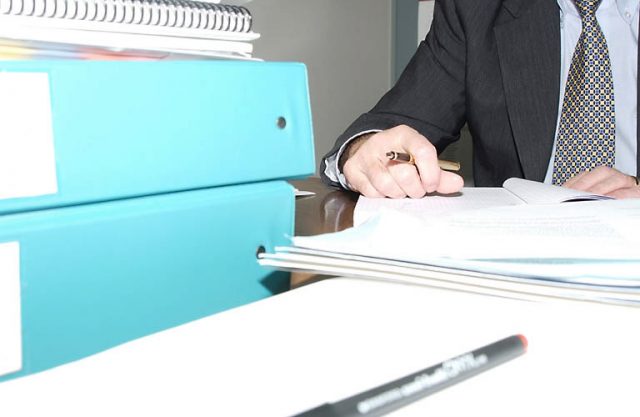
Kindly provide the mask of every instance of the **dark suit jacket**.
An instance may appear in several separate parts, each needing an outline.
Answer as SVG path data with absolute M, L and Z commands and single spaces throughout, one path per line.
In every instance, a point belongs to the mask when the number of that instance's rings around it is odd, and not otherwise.
M 441 151 L 459 137 L 461 127 L 468 122 L 474 145 L 474 177 L 476 186 L 500 186 L 508 177 L 519 177 L 540 181 L 544 179 L 552 151 L 558 114 L 560 82 L 560 34 L 559 7 L 556 0 L 436 0 L 432 28 L 396 84 L 371 111 L 359 117 L 338 140 L 329 155 L 336 152 L 344 141 L 355 134 L 369 129 L 386 129 L 402 124 L 409 125 L 424 135 Z M 331 183 L 324 175 L 324 158 L 320 169 L 324 180 Z

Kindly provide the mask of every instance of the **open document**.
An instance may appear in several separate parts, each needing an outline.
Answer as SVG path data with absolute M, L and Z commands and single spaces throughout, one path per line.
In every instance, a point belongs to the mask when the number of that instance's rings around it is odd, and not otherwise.
M 458 193 L 451 195 L 430 195 L 420 199 L 392 199 L 370 198 L 361 196 L 358 200 L 354 215 L 354 225 L 360 224 L 376 214 L 382 209 L 388 209 L 400 211 L 427 218 L 461 211 L 492 207 L 524 205 L 529 204 L 538 205 L 559 204 L 557 203 L 611 199 L 609 197 L 518 178 L 510 178 L 504 182 L 502 187 L 465 187 Z
M 262 264 L 329 274 L 368 276 L 390 279 L 401 277 L 433 280 L 437 276 L 437 285 L 462 286 L 470 290 L 486 292 L 493 291 L 554 296 L 612 302 L 640 303 L 640 222 L 640 200 L 603 200 L 550 204 L 520 204 L 473 209 L 453 210 L 437 215 L 417 215 L 413 212 L 383 209 L 360 225 L 341 232 L 307 237 L 294 237 L 292 247 L 278 249 L 276 254 L 265 254 Z

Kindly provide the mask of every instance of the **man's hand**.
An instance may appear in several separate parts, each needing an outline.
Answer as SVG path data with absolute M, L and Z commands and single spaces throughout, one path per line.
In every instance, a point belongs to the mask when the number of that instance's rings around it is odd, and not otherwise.
M 640 198 L 640 187 L 637 183 L 635 177 L 627 175 L 615 169 L 604 166 L 600 166 L 590 171 L 581 173 L 567 181 L 563 186 L 592 193 L 605 195 L 620 199 L 621 198 Z
M 350 145 L 346 152 L 346 159 L 342 171 L 351 188 L 368 197 L 380 197 L 403 198 L 407 196 L 414 198 L 422 198 L 426 193 L 436 192 L 447 194 L 459 191 L 463 185 L 463 179 L 455 173 L 444 171 L 439 168 L 436 149 L 426 138 L 410 127 L 402 125 L 369 136 Z M 385 154 L 390 151 L 394 151 L 410 153 L 414 158 L 416 165 L 389 160 Z

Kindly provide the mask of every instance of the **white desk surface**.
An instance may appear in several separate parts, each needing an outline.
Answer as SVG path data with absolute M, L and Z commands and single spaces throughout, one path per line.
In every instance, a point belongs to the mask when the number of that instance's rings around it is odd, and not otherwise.
M 44 373 L 0 384 L 0 416 L 252 416 L 287 416 L 323 403 L 340 399 L 513 334 L 522 333 L 529 339 L 529 352 L 523 356 L 395 412 L 393 416 L 640 416 L 640 309 L 617 307 L 535 303 L 436 290 L 425 287 L 336 277 L 141 339 Z

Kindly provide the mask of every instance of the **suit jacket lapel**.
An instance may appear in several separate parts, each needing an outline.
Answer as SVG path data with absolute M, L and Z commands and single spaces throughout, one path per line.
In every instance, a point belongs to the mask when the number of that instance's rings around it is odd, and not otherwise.
M 505 0 L 503 4 L 504 11 L 497 21 L 494 31 L 496 38 L 507 107 L 513 135 L 525 178 L 542 181 L 546 174 L 554 140 L 558 111 L 560 83 L 560 32 L 559 11 L 556 0 Z

